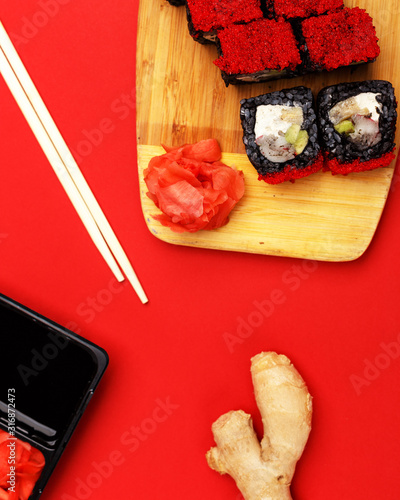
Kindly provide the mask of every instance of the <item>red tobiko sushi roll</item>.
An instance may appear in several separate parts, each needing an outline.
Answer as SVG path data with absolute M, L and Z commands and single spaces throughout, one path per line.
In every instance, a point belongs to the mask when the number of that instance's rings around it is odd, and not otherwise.
M 306 53 L 307 71 L 324 70 L 332 70 L 343 66 L 374 61 L 380 52 L 373 20 L 365 10 L 356 7 L 354 8 L 345 8 L 337 12 L 310 18 L 302 21 L 301 26 L 302 35 L 304 39 L 303 47 Z
M 307 18 L 311 16 L 314 16 L 336 11 L 343 8 L 343 0 L 266 0 L 266 9 L 269 16 L 282 17 L 286 19 L 303 18 Z
M 284 77 L 294 76 L 296 69 L 301 63 L 300 54 L 291 24 L 283 20 L 261 19 L 247 24 L 239 25 L 233 25 L 225 29 L 218 31 L 217 45 L 219 57 L 214 63 L 219 67 L 226 85 L 233 84 L 264 81 Z
M 246 23 L 263 17 L 260 0 L 187 0 L 187 15 L 189 31 L 194 40 L 204 44 L 215 42 L 217 30 L 239 23 Z

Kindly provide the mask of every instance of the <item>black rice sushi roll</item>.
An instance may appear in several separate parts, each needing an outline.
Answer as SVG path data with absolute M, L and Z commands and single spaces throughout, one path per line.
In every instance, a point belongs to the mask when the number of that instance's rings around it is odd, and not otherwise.
M 259 174 L 259 179 L 271 184 L 277 184 L 288 180 L 292 181 L 309 175 L 323 168 L 323 158 L 318 141 L 318 133 L 311 89 L 301 86 L 295 88 L 278 91 L 241 101 L 240 117 L 243 130 L 243 140 L 248 158 Z
M 378 80 L 346 83 L 327 87 L 321 90 L 317 97 L 318 119 L 318 125 L 320 133 L 320 141 L 325 157 L 325 168 L 335 174 L 344 174 L 369 170 L 390 165 L 395 156 L 393 152 L 395 147 L 395 135 L 397 115 L 396 109 L 397 105 L 393 87 L 390 82 Z

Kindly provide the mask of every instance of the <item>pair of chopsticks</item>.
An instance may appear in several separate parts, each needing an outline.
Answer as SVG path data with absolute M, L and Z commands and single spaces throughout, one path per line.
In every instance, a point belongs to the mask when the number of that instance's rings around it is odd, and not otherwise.
M 0 72 L 9 88 L 52 167 L 93 241 L 116 278 L 120 282 L 125 279 L 124 274 L 133 287 L 143 304 L 149 301 L 123 249 L 79 168 L 29 75 L 12 43 L 3 25 L 0 20 Z

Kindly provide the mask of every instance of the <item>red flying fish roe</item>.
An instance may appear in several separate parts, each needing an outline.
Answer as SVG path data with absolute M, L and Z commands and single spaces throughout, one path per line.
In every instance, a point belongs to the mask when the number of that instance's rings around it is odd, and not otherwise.
M 260 19 L 244 25 L 233 25 L 217 33 L 221 45 L 222 55 L 214 63 L 223 71 L 229 74 L 250 74 L 265 70 L 283 70 L 287 68 L 294 70 L 301 62 L 300 55 L 290 23 L 282 20 Z
M 297 17 L 306 18 L 315 15 L 320 15 L 329 12 L 335 11 L 343 7 L 343 0 L 274 0 L 274 4 L 275 14 L 278 16 L 282 16 L 286 18 L 293 18 Z
M 358 159 L 352 162 L 345 163 L 339 162 L 336 158 L 326 161 L 324 168 L 324 170 L 330 170 L 333 175 L 339 174 L 346 175 L 353 172 L 360 172 L 372 170 L 377 168 L 386 167 L 390 165 L 395 158 L 394 152 L 388 152 L 381 157 L 376 159 L 373 159 L 362 162 Z
M 293 182 L 298 179 L 308 176 L 321 170 L 324 166 L 324 161 L 322 153 L 319 153 L 315 161 L 310 165 L 306 167 L 301 169 L 297 169 L 290 165 L 288 165 L 280 172 L 262 175 L 259 175 L 258 180 L 263 181 L 269 184 L 278 184 L 287 181 Z
M 354 62 L 366 62 L 376 58 L 380 52 L 378 41 L 372 19 L 364 9 L 356 8 L 345 8 L 338 12 L 307 19 L 302 22 L 302 28 L 312 63 L 326 70 L 330 70 L 349 65 Z
M 225 27 L 237 22 L 248 22 L 257 19 L 262 18 L 263 14 L 261 10 L 259 0 L 187 0 L 188 9 L 189 9 L 193 25 L 196 30 L 207 32 L 219 28 Z

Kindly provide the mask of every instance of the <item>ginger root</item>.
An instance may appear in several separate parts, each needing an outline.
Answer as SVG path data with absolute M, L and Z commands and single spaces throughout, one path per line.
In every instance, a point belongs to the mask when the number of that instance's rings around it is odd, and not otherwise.
M 217 446 L 210 449 L 206 455 L 208 465 L 221 474 L 229 474 L 235 481 L 245 500 L 291 500 L 290 487 L 296 464 L 303 452 L 311 429 L 312 399 L 303 379 L 287 357 L 273 352 L 259 353 L 251 359 L 251 370 L 256 402 L 261 414 L 264 431 L 264 435 L 260 443 L 254 430 L 251 416 L 243 411 L 231 411 L 223 415 L 213 423 L 212 430 Z

